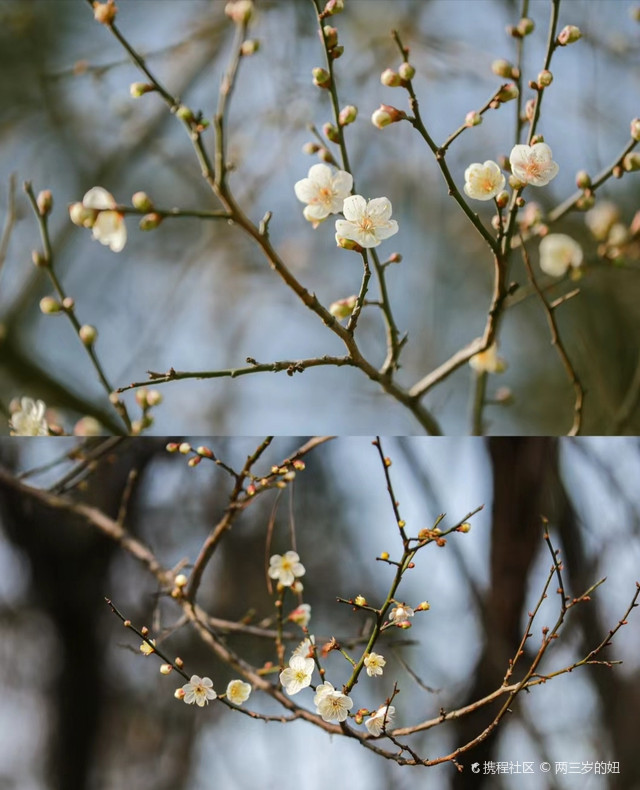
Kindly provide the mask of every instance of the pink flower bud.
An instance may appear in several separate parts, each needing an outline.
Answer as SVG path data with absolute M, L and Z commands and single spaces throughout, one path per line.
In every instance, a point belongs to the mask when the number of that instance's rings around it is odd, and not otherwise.
M 467 113 L 465 117 L 465 126 L 470 127 L 476 126 L 482 123 L 482 117 L 479 112 L 474 110 Z
M 147 214 L 141 218 L 139 225 L 140 229 L 144 231 L 147 231 L 155 229 L 161 224 L 163 218 L 160 214 L 152 212 Z
M 312 70 L 313 82 L 315 86 L 323 88 L 328 88 L 330 84 L 331 80 L 329 72 L 325 69 L 320 67 L 316 67 Z
M 345 126 L 352 123 L 356 120 L 358 111 L 356 107 L 352 105 L 347 105 L 340 111 L 339 116 L 339 122 L 341 126 Z
M 338 33 L 337 28 L 333 27 L 329 25 L 325 25 L 323 28 L 325 42 L 328 49 L 330 49 L 336 46 L 338 42 Z
M 504 85 L 496 95 L 497 100 L 503 103 L 516 99 L 519 94 L 518 86 L 514 83 L 509 83 Z
M 333 124 L 329 123 L 325 123 L 322 128 L 324 134 L 331 142 L 335 143 L 339 143 L 340 137 L 338 130 Z
M 579 40 L 582 36 L 580 29 L 576 26 L 572 25 L 567 25 L 561 31 L 557 38 L 558 45 L 563 46 L 573 43 Z
M 374 126 L 381 129 L 391 124 L 402 120 L 406 118 L 406 114 L 394 107 L 384 104 L 382 104 L 372 115 L 371 120 Z
M 519 72 L 517 68 L 512 65 L 509 61 L 502 59 L 494 60 L 491 66 L 492 72 L 496 75 L 508 79 L 517 79 Z

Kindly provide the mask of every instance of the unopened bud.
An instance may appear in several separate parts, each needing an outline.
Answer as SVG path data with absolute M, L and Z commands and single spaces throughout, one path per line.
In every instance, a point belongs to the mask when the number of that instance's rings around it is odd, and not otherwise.
M 92 346 L 95 342 L 98 336 L 98 332 L 96 328 L 91 325 L 85 324 L 78 329 L 78 334 L 83 344 L 88 347 Z
M 331 142 L 335 143 L 339 143 L 340 137 L 338 130 L 333 124 L 329 123 L 325 123 L 322 128 L 324 134 Z
M 170 453 L 173 453 L 178 451 L 179 445 L 178 443 L 174 442 L 170 442 L 165 446 L 165 450 Z
M 336 318 L 340 320 L 347 318 L 352 314 L 357 302 L 357 296 L 353 295 L 336 301 L 331 304 L 328 311 Z
M 636 171 L 640 169 L 640 154 L 637 152 L 630 152 L 624 157 L 623 162 L 623 166 L 625 171 L 629 172 Z
M 97 212 L 93 209 L 87 208 L 80 202 L 75 202 L 69 206 L 69 215 L 72 223 L 80 227 L 91 228 L 95 222 Z
M 138 98 L 147 93 L 155 91 L 155 87 L 149 83 L 139 82 L 135 82 L 130 84 L 130 95 L 134 98 Z
M 324 38 L 328 50 L 334 47 L 338 44 L 338 29 L 329 25 L 325 25 L 323 28 Z
M 465 126 L 470 127 L 476 126 L 482 123 L 482 117 L 479 112 L 474 110 L 467 113 L 465 117 Z
M 558 45 L 563 46 L 573 43 L 579 40 L 582 36 L 580 29 L 576 26 L 572 25 L 567 25 L 561 31 L 557 38 Z
M 525 105 L 525 116 L 528 121 L 532 121 L 535 111 L 535 106 L 536 102 L 535 99 L 529 99 Z
M 184 105 L 180 105 L 175 112 L 176 116 L 181 120 L 187 123 L 192 123 L 195 119 L 194 113 L 188 106 Z
M 402 120 L 406 118 L 406 114 L 394 107 L 384 104 L 382 104 L 372 115 L 371 120 L 374 126 L 381 129 L 391 124 Z
M 252 0 L 233 0 L 225 5 L 225 13 L 235 24 L 247 24 L 252 18 L 254 7 Z
M 397 87 L 402 85 L 402 80 L 401 75 L 389 68 L 386 68 L 382 73 L 380 79 L 382 84 L 388 87 Z
M 192 456 L 187 462 L 188 466 L 193 468 L 194 467 L 201 463 L 202 458 L 199 456 Z
M 104 433 L 103 427 L 99 421 L 93 417 L 89 416 L 85 416 L 76 422 L 73 429 L 73 433 L 75 436 L 88 437 L 98 436 Z
M 329 55 L 331 59 L 335 60 L 342 56 L 344 52 L 344 48 L 342 45 L 338 45 L 329 50 Z
M 93 5 L 94 13 L 94 17 L 97 22 L 109 26 L 113 24 L 118 10 L 114 0 L 107 0 L 107 2 L 100 2 L 94 0 Z
M 191 450 L 191 445 L 187 442 L 181 442 L 178 447 L 178 451 L 182 454 L 187 454 L 192 451 Z
M 508 205 L 509 199 L 509 194 L 506 190 L 502 190 L 496 197 L 496 202 L 499 208 L 504 209 Z
M 153 407 L 161 404 L 163 400 L 163 395 L 157 390 L 153 389 L 148 391 L 147 396 L 147 403 L 149 407 Z
M 519 21 L 516 28 L 518 32 L 523 37 L 532 33 L 535 28 L 535 24 L 533 20 L 527 17 L 522 17 Z
M 161 223 L 163 218 L 159 213 L 152 212 L 142 217 L 139 223 L 140 229 L 144 231 L 149 231 L 157 228 Z
M 33 250 L 31 255 L 32 261 L 35 265 L 39 267 L 43 267 L 48 265 L 48 261 L 44 254 L 37 250 Z
M 538 75 L 537 82 L 539 87 L 548 87 L 552 83 L 553 79 L 553 74 L 548 70 L 546 69 L 541 71 Z
M 576 207 L 578 210 L 585 211 L 591 209 L 595 204 L 595 196 L 591 193 L 585 192 L 576 202 Z
M 631 122 L 630 126 L 630 130 L 631 136 L 635 141 L 640 141 L 640 118 L 634 118 Z
M 384 560 L 388 560 L 389 558 L 389 553 L 385 551 L 382 551 L 380 555 L 380 559 Z
M 403 80 L 408 81 L 412 80 L 415 75 L 416 71 L 414 67 L 410 63 L 405 61 L 399 67 L 398 71 L 399 75 Z
M 337 246 L 343 249 L 348 250 L 352 250 L 358 252 L 362 252 L 362 247 L 356 241 L 342 237 L 336 233 L 335 237 Z
M 591 179 L 588 173 L 584 170 L 580 170 L 576 175 L 576 184 L 579 189 L 587 189 L 591 187 Z
M 302 152 L 308 155 L 312 155 L 318 152 L 321 146 L 317 143 L 310 141 L 304 144 L 302 148 Z
M 508 79 L 517 79 L 519 75 L 519 70 L 508 61 L 503 59 L 498 59 L 493 61 L 491 67 L 493 73 L 498 76 Z
M 502 87 L 496 95 L 497 100 L 502 103 L 505 103 L 512 100 L 516 99 L 519 94 L 518 86 L 514 83 L 508 83 Z
M 151 200 L 147 194 L 143 190 L 135 193 L 132 197 L 132 205 L 138 210 L 144 212 L 150 212 L 153 208 L 153 204 Z
M 59 313 L 62 308 L 61 304 L 54 298 L 49 296 L 45 296 L 40 300 L 39 305 L 40 309 L 43 314 L 52 314 Z
M 170 664 L 162 664 L 160 668 L 160 673 L 164 675 L 169 675 L 173 668 Z
M 458 531 L 462 532 L 463 533 L 468 533 L 471 529 L 471 524 L 468 522 L 464 522 L 458 527 Z
M 240 50 L 240 54 L 245 57 L 253 55 L 260 50 L 260 44 L 259 40 L 255 39 L 246 39 L 241 45 Z
M 38 195 L 36 200 L 38 209 L 41 216 L 45 216 L 49 214 L 53 206 L 53 199 L 51 191 L 47 189 L 48 190 L 42 190 Z
M 315 86 L 322 88 L 328 88 L 331 82 L 331 78 L 329 72 L 325 69 L 320 67 L 316 67 L 312 70 L 313 82 Z
M 323 16 L 330 16 L 334 14 L 341 13 L 344 9 L 344 0 L 328 0 L 324 8 L 323 12 Z
M 342 127 L 352 123 L 356 120 L 358 112 L 357 108 L 352 105 L 347 105 L 340 111 L 339 116 L 339 123 Z

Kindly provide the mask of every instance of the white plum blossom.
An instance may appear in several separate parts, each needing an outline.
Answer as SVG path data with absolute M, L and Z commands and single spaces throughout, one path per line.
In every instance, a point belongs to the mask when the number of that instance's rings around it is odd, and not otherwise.
M 279 676 L 281 684 L 285 687 L 286 693 L 291 696 L 297 693 L 310 685 L 312 675 L 316 664 L 312 658 L 306 658 L 299 655 L 293 655 L 289 662 L 289 666 L 282 671 Z
M 326 722 L 336 721 L 340 722 L 345 721 L 348 716 L 348 711 L 353 707 L 353 703 L 352 699 L 334 688 L 332 684 L 327 681 L 317 687 L 313 702 L 316 707 L 316 711 L 321 717 Z
M 226 696 L 228 701 L 236 705 L 241 705 L 249 698 L 252 688 L 250 684 L 239 679 L 230 680 L 226 690 Z
M 562 277 L 570 267 L 578 268 L 583 262 L 583 252 L 581 246 L 570 236 L 560 233 L 546 235 L 539 244 L 540 268 L 547 274 L 554 277 Z
M 145 656 L 149 656 L 155 652 L 155 640 L 149 640 L 142 643 L 139 647 L 140 652 L 142 652 Z
M 545 186 L 557 175 L 559 168 L 558 164 L 553 161 L 551 148 L 545 143 L 541 142 L 533 145 L 518 144 L 513 147 L 510 156 L 511 173 L 521 182 L 535 186 Z
M 372 735 L 379 736 L 385 727 L 390 724 L 395 714 L 395 707 L 384 705 L 377 710 L 374 715 L 369 718 L 365 721 L 365 726 Z
M 368 676 L 372 677 L 383 674 L 383 668 L 386 664 L 386 661 L 382 655 L 372 652 L 365 657 L 364 662 Z
M 92 235 L 94 239 L 107 246 L 114 252 L 119 252 L 124 248 L 127 238 L 126 228 L 122 214 L 114 210 L 117 204 L 114 198 L 108 191 L 101 187 L 93 187 L 83 196 L 82 205 L 85 209 L 94 209 L 97 213 L 92 225 Z
M 300 180 L 293 186 L 297 199 L 307 204 L 303 212 L 304 216 L 308 221 L 318 223 L 325 219 L 330 214 L 338 213 L 342 211 L 344 199 L 350 194 L 353 184 L 353 179 L 350 173 L 340 170 L 334 173 L 327 164 L 315 164 L 310 169 L 307 177 Z
M 398 624 L 404 622 L 410 618 L 414 616 L 414 610 L 404 604 L 400 604 L 393 608 L 390 614 L 390 619 L 393 623 Z
M 300 605 L 289 614 L 288 619 L 289 621 L 293 622 L 301 627 L 306 627 L 310 621 L 311 611 L 311 606 L 305 603 Z
M 196 675 L 192 675 L 189 683 L 183 685 L 181 690 L 184 694 L 183 699 L 186 704 L 195 704 L 202 707 L 210 701 L 216 699 L 217 695 L 213 688 L 213 683 L 210 678 L 206 677 L 201 678 Z
M 45 418 L 46 404 L 41 400 L 36 401 L 27 397 L 20 398 L 20 408 L 12 413 L 10 420 L 11 435 L 20 436 L 48 436 L 49 432 L 47 420 Z
M 486 160 L 484 164 L 476 163 L 472 163 L 465 171 L 464 176 L 465 180 L 464 191 L 470 198 L 484 201 L 489 200 L 502 191 L 505 185 L 505 177 L 501 171 L 497 163 L 491 160 Z
M 476 354 L 469 359 L 469 364 L 472 369 L 479 373 L 503 373 L 507 366 L 506 361 L 498 356 L 497 344 L 495 342 L 484 351 Z
M 345 219 L 336 221 L 335 226 L 337 236 L 355 242 L 364 248 L 372 248 L 378 246 L 382 241 L 398 232 L 398 224 L 395 220 L 391 220 L 392 208 L 391 202 L 385 197 L 375 198 L 367 201 L 360 195 L 355 195 L 344 199 L 343 212 Z
M 305 572 L 305 568 L 300 562 L 299 555 L 293 551 L 289 551 L 282 555 L 272 555 L 270 559 L 270 566 L 268 572 L 269 578 L 276 579 L 284 587 L 289 587 L 293 585 L 295 578 L 303 576 Z

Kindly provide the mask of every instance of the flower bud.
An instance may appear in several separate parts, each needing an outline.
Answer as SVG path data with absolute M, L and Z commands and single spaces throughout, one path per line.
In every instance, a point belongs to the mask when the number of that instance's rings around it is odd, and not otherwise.
M 321 146 L 317 143 L 312 141 L 308 141 L 303 145 L 302 150 L 303 154 L 312 155 L 318 152 Z
M 68 311 L 73 310 L 75 306 L 75 302 L 73 298 L 67 295 L 62 301 L 62 308 Z
M 145 212 L 150 212 L 153 208 L 153 204 L 151 200 L 147 194 L 143 190 L 135 193 L 132 197 L 132 204 L 137 210 Z
M 36 266 L 40 267 L 44 267 L 48 265 L 48 261 L 45 255 L 39 251 L 33 249 L 32 254 L 32 261 Z
M 112 25 L 114 21 L 118 10 L 114 0 L 108 0 L 105 2 L 98 2 L 98 0 L 94 0 L 93 5 L 95 21 L 108 26 Z
M 505 189 L 497 195 L 495 199 L 497 204 L 499 208 L 503 209 L 507 207 L 509 200 L 509 194 Z
M 389 554 L 388 552 L 384 551 L 380 553 L 380 559 L 384 560 L 388 560 L 390 555 Z
M 240 50 L 240 54 L 245 57 L 250 56 L 254 54 L 259 51 L 260 45 L 259 40 L 255 39 L 246 39 L 241 45 Z
M 157 228 L 162 222 L 163 218 L 160 214 L 152 212 L 142 217 L 139 223 L 140 230 L 147 231 L 152 230 Z
M 102 435 L 104 431 L 100 422 L 92 416 L 85 416 L 76 422 L 73 429 L 73 434 L 76 436 L 89 437 Z
M 517 68 L 507 60 L 502 59 L 494 60 L 491 66 L 492 72 L 496 75 L 508 79 L 517 79 L 519 72 Z
M 523 37 L 532 33 L 535 28 L 535 24 L 533 20 L 527 17 L 522 17 L 519 21 L 516 28 L 519 34 Z
M 595 202 L 595 198 L 593 194 L 585 192 L 576 202 L 576 207 L 578 210 L 585 211 L 590 209 L 594 206 Z
M 338 29 L 329 25 L 325 25 L 323 28 L 324 38 L 326 45 L 327 49 L 331 49 L 338 44 Z
M 97 329 L 91 325 L 85 324 L 80 327 L 78 334 L 83 344 L 87 347 L 89 347 L 93 345 L 97 339 L 98 333 Z
M 53 206 L 53 199 L 51 191 L 47 189 L 48 190 L 43 190 L 38 194 L 36 202 L 39 212 L 41 216 L 46 216 L 50 213 Z
M 192 123 L 195 119 L 194 113 L 190 108 L 185 105 L 180 105 L 175 112 L 176 116 L 181 120 L 187 123 Z
M 361 595 L 359 595 L 354 599 L 354 603 L 359 606 L 363 606 L 367 605 L 367 601 L 365 597 Z
M 195 467 L 201 463 L 202 458 L 199 456 L 193 456 L 187 461 L 187 465 L 192 468 Z
M 162 664 L 160 668 L 160 673 L 164 675 L 169 675 L 173 668 L 170 664 Z
M 154 407 L 161 404 L 163 400 L 162 394 L 156 389 L 148 390 L 147 397 L 147 403 L 149 407 Z
M 329 123 L 325 123 L 322 128 L 323 133 L 331 142 L 335 143 L 339 143 L 340 137 L 338 130 L 333 124 Z
M 344 0 L 328 0 L 323 11 L 323 16 L 330 16 L 337 13 L 341 13 L 344 9 Z
M 331 304 L 328 311 L 336 318 L 340 320 L 347 318 L 352 314 L 357 302 L 357 296 L 353 295 L 336 301 Z
M 630 128 L 630 133 L 632 138 L 636 141 L 640 141 L 640 118 L 635 118 L 631 121 Z
M 409 63 L 405 61 L 399 67 L 398 71 L 399 75 L 403 80 L 408 81 L 412 80 L 415 75 L 416 71 L 414 67 Z
M 508 83 L 501 88 L 496 95 L 497 100 L 502 103 L 505 103 L 512 100 L 517 98 L 519 94 L 518 86 L 514 83 Z
M 625 171 L 630 172 L 636 171 L 640 169 L 640 153 L 636 152 L 630 152 L 624 157 L 623 162 L 623 166 Z
M 225 5 L 225 13 L 235 24 L 247 24 L 252 18 L 254 7 L 252 0 L 232 0 Z
M 170 453 L 174 453 L 178 451 L 179 445 L 178 443 L 174 442 L 170 442 L 165 446 L 165 450 Z
M 348 250 L 352 250 L 358 252 L 362 252 L 362 247 L 358 243 L 354 241 L 340 236 L 336 233 L 335 237 L 337 246 L 343 249 Z
M 148 407 L 147 400 L 147 392 L 146 388 L 142 388 L 135 391 L 135 401 L 140 407 L 144 409 Z
M 576 175 L 576 184 L 579 189 L 587 189 L 591 187 L 591 179 L 588 173 L 584 170 L 580 170 Z
M 538 86 L 542 88 L 547 87 L 552 83 L 553 79 L 553 74 L 549 70 L 545 69 L 540 72 L 537 79 Z
M 130 95 L 134 98 L 138 98 L 147 93 L 155 91 L 155 87 L 151 84 L 142 82 L 135 82 L 130 84 Z
M 336 164 L 334 158 L 330 151 L 325 147 L 319 147 L 318 154 L 319 159 L 324 162 L 332 164 Z
M 512 174 L 509 176 L 508 183 L 512 189 L 517 190 L 524 188 L 526 186 L 526 182 L 521 181 Z
M 40 309 L 43 314 L 54 314 L 60 312 L 62 308 L 61 304 L 54 298 L 49 296 L 45 296 L 40 300 L 39 305 Z
M 358 111 L 356 107 L 352 105 L 347 105 L 340 110 L 339 117 L 339 123 L 342 127 L 352 123 L 356 120 Z
M 182 454 L 187 454 L 192 451 L 191 450 L 191 445 L 187 442 L 181 442 L 178 447 L 178 451 Z
M 329 87 L 331 80 L 329 72 L 325 69 L 320 67 L 315 67 L 312 71 L 314 85 L 325 89 Z
M 175 698 L 180 700 L 184 699 L 186 692 L 182 689 L 184 688 L 178 688 L 174 693 Z
M 400 75 L 396 72 L 389 68 L 386 68 L 382 73 L 380 79 L 382 84 L 388 87 L 397 87 L 402 85 L 402 79 Z
M 402 120 L 406 118 L 406 114 L 394 107 L 382 103 L 379 108 L 372 114 L 371 120 L 374 126 L 381 129 L 391 124 Z
M 69 206 L 69 215 L 72 223 L 80 227 L 91 228 L 95 221 L 97 214 L 96 210 L 87 208 L 80 202 L 76 202 Z
M 560 46 L 565 46 L 579 40 L 582 35 L 580 30 L 577 26 L 571 25 L 566 25 L 557 37 L 557 44 Z
M 332 60 L 338 59 L 344 52 L 344 46 L 338 45 L 329 50 L 329 55 Z
M 482 117 L 479 112 L 474 110 L 467 113 L 465 117 L 465 126 L 470 127 L 476 126 L 482 123 Z

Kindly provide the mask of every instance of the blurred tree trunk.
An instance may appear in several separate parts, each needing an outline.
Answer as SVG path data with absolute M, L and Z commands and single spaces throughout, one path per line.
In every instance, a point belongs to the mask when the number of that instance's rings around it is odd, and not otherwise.
M 493 477 L 493 500 L 491 542 L 491 568 L 490 585 L 483 602 L 485 643 L 475 671 L 475 678 L 463 705 L 485 696 L 500 686 L 508 665 L 521 638 L 521 617 L 526 604 L 527 580 L 532 563 L 541 545 L 541 514 L 545 512 L 550 476 L 556 468 L 554 461 L 557 451 L 557 442 L 550 438 L 509 438 L 490 439 L 488 445 Z M 455 775 L 452 784 L 453 790 L 467 790 L 488 786 L 496 778 L 470 772 L 468 765 L 473 762 L 482 763 L 494 759 L 495 744 L 500 732 L 499 728 L 468 755 L 466 770 Z M 477 736 L 494 718 L 497 707 L 488 706 L 477 713 L 459 720 L 456 727 L 455 742 L 462 745 Z

